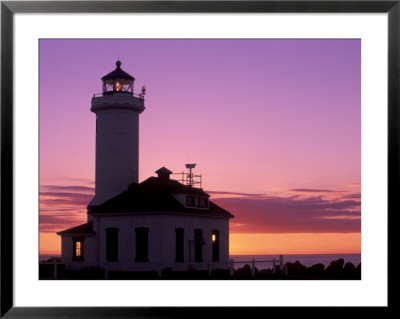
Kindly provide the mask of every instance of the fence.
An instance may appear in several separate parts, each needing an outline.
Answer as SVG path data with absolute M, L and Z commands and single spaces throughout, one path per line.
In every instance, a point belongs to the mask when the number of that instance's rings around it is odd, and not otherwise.
M 238 261 L 230 260 L 229 267 L 229 272 L 230 276 L 233 276 L 235 271 L 234 266 L 236 264 L 251 264 L 251 274 L 254 278 L 255 274 L 255 268 L 256 263 L 272 263 L 272 271 L 275 275 L 276 271 L 276 266 L 279 262 L 281 272 L 284 271 L 284 260 L 283 255 L 279 255 L 279 259 L 275 258 L 268 260 L 255 260 L 254 258 L 249 261 Z M 57 271 L 57 265 L 61 264 L 59 261 L 56 260 L 52 261 L 41 261 L 40 264 L 48 264 L 53 265 L 53 279 L 57 279 L 58 276 Z M 108 279 L 109 271 L 107 266 L 105 263 L 104 268 L 104 279 Z M 208 273 L 210 277 L 212 273 L 211 263 L 208 266 Z M 159 272 L 159 276 L 161 277 L 161 272 Z
M 40 265 L 45 265 L 52 266 L 53 272 L 52 270 L 52 275 L 53 276 L 47 275 L 43 278 L 49 279 L 52 277 L 52 279 L 57 280 L 59 275 L 57 269 L 59 267 L 57 266 L 63 264 L 59 261 L 56 260 L 52 261 L 40 261 Z M 109 278 L 109 271 L 110 271 L 107 263 L 102 263 L 102 268 L 104 272 L 104 279 L 108 280 Z M 208 276 L 212 276 L 212 265 L 210 262 L 207 266 Z M 160 269 L 157 272 L 160 279 L 162 276 L 162 270 Z M 51 271 L 47 271 L 48 275 L 50 272 Z M 47 269 L 50 270 L 50 268 Z
M 251 274 L 254 278 L 255 274 L 255 264 L 258 263 L 272 263 L 272 271 L 275 275 L 276 271 L 276 265 L 279 261 L 280 269 L 282 272 L 283 270 L 283 266 L 284 262 L 283 255 L 279 255 L 279 259 L 274 258 L 271 260 L 257 260 L 253 259 L 250 261 L 238 261 L 230 260 L 229 266 L 229 270 L 230 276 L 234 276 L 234 264 L 251 264 Z
M 40 261 L 40 264 L 43 265 L 53 265 L 53 279 L 57 279 L 58 276 L 57 271 L 58 265 L 62 264 L 61 263 L 60 261 L 54 260 L 52 261 Z

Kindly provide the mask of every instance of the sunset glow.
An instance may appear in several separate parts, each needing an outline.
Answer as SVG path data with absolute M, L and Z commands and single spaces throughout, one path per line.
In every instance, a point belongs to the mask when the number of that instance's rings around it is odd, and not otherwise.
M 194 174 L 202 174 L 202 188 L 211 195 L 211 200 L 236 215 L 230 222 L 230 254 L 298 254 L 361 253 L 361 40 L 254 40 L 40 40 L 40 254 L 60 253 L 61 244 L 56 232 L 86 222 L 86 207 L 94 193 L 96 119 L 90 108 L 91 95 L 102 92 L 101 77 L 113 70 L 119 53 L 121 67 L 136 78 L 134 87 L 145 92 L 146 110 L 140 115 L 139 180 L 144 181 L 163 165 L 175 173 L 185 171 L 184 163 L 197 163 Z
M 323 233 L 319 234 L 313 233 L 282 233 L 280 234 L 230 234 L 230 254 L 235 255 L 247 255 L 252 254 L 256 255 L 271 254 L 281 254 L 285 255 L 290 254 L 349 254 L 361 252 L 361 233 Z

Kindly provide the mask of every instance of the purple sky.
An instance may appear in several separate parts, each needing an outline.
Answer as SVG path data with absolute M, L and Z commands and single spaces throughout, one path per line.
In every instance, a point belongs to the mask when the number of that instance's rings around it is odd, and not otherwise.
M 41 195 L 41 231 L 53 231 L 83 220 L 85 207 L 93 191 L 95 151 L 95 115 L 89 111 L 92 94 L 101 92 L 101 77 L 113 70 L 118 56 L 122 62 L 122 68 L 136 78 L 135 84 L 136 92 L 146 84 L 146 110 L 140 115 L 140 148 L 139 179 L 143 181 L 163 165 L 175 172 L 181 172 L 188 161 L 198 163 L 195 172 L 203 174 L 203 188 L 211 193 L 216 202 L 229 209 L 236 215 L 232 231 L 249 233 L 256 232 L 360 232 L 361 128 L 361 40 L 40 40 L 40 173 Z

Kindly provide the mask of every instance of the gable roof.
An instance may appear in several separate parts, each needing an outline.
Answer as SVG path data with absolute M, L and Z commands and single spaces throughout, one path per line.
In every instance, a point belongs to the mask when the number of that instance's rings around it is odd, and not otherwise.
M 201 189 L 184 185 L 175 180 L 166 179 L 154 177 L 150 177 L 139 184 L 134 183 L 129 186 L 128 190 L 120 194 L 100 205 L 96 206 L 88 206 L 88 214 L 93 213 L 97 214 L 106 213 L 119 213 L 152 212 L 164 212 L 179 213 L 203 216 L 208 216 L 224 218 L 233 218 L 234 216 L 226 210 L 210 201 L 208 209 L 199 209 L 186 207 L 173 196 L 176 194 L 184 194 L 193 195 L 205 198 L 211 197 Z
M 59 235 L 93 235 L 97 234 L 93 231 L 93 222 L 89 222 L 87 223 L 83 224 L 64 230 L 56 233 Z

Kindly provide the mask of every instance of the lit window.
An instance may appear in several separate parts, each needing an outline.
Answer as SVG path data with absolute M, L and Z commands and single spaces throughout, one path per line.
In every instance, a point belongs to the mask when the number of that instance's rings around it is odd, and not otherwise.
M 73 241 L 73 261 L 83 261 L 84 259 L 84 247 L 83 243 L 84 239 L 82 238 L 74 238 Z
M 219 261 L 219 231 L 217 230 L 213 230 L 212 235 L 212 261 L 215 262 Z
M 76 243 L 76 247 L 75 251 L 76 257 L 81 257 L 81 244 L 83 244 L 79 241 L 77 242 Z

